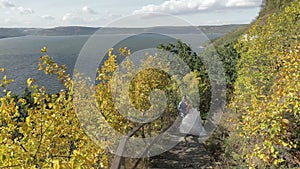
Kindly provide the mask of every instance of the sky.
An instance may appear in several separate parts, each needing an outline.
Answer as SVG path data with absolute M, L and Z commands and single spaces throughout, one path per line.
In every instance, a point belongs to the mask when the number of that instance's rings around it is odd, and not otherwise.
M 262 0 L 150 0 L 63 0 L 45 0 L 41 1 L 33 0 L 0 0 L 0 27 L 12 27 L 47 28 L 61 26 L 82 26 L 101 27 L 109 25 L 115 27 L 137 27 L 162 26 L 195 25 L 193 26 L 206 25 L 248 24 L 255 19 L 259 12 Z

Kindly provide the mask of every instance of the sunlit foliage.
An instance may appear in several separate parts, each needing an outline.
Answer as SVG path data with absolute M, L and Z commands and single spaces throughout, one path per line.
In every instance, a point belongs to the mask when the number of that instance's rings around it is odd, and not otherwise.
M 153 122 L 147 125 L 133 137 L 144 137 L 160 133 L 162 129 L 174 121 L 177 117 L 177 104 L 183 92 L 176 80 L 181 80 L 187 89 L 193 89 L 191 85 L 198 84 L 193 72 L 184 77 L 173 77 L 168 74 L 168 62 L 156 61 L 155 56 L 148 56 L 140 69 L 134 69 L 135 65 L 130 59 L 130 51 L 125 48 L 120 48 L 118 56 L 112 53 L 113 49 L 109 50 L 107 59 L 98 71 L 96 79 L 99 83 L 92 85 L 90 79 L 79 72 L 75 72 L 73 80 L 67 72 L 67 66 L 57 64 L 47 53 L 48 48 L 44 47 L 41 51 L 44 55 L 40 57 L 39 69 L 46 74 L 55 74 L 67 89 L 54 94 L 49 94 L 46 88 L 35 84 L 38 79 L 28 78 L 24 95 L 15 96 L 12 91 L 7 91 L 7 86 L 14 81 L 4 76 L 0 82 L 0 86 L 4 96 L 0 98 L 0 166 L 7 168 L 11 167 L 26 168 L 107 168 L 110 156 L 106 150 L 107 146 L 118 143 L 118 137 L 114 135 L 114 131 L 125 135 L 142 121 L 131 121 L 131 116 L 136 118 L 147 119 Z M 120 65 L 117 62 L 117 56 L 126 58 Z M 166 101 L 164 105 L 160 105 L 161 100 L 155 100 L 156 97 Z M 127 91 L 117 87 L 129 85 Z M 162 112 L 158 114 L 160 106 L 164 108 Z M 127 108 L 127 103 L 134 106 Z M 0 72 L 6 72 L 1 67 Z M 123 70 L 118 71 L 118 66 Z M 125 114 L 120 113 L 120 108 Z M 107 127 L 107 123 L 112 127 Z
M 69 75 L 65 74 L 66 70 L 66 66 L 56 64 L 46 53 L 47 49 L 43 47 L 42 52 L 45 54 L 40 59 L 39 69 L 44 71 L 47 74 L 56 74 L 66 87 L 67 91 L 62 90 L 56 94 L 47 94 L 47 89 L 34 84 L 36 80 L 30 78 L 26 81 L 28 86 L 23 96 L 17 97 L 13 97 L 11 91 L 4 90 L 4 95 L 0 101 L 0 119 L 1 123 L 0 130 L 1 133 L 0 138 L 0 165 L 5 168 L 15 167 L 20 168 L 56 168 L 97 167 L 99 168 L 107 166 L 107 157 L 104 153 L 104 149 L 94 144 L 81 128 L 76 116 L 72 99 L 72 81 Z M 4 77 L 1 83 L 1 87 L 6 88 L 11 81 Z
M 229 107 L 231 112 L 236 113 L 236 119 L 230 119 L 230 122 L 236 122 L 236 131 L 231 133 L 231 143 L 228 147 L 233 150 L 232 155 L 236 160 L 245 161 L 248 167 L 272 167 L 276 168 L 280 166 L 288 167 L 299 166 L 300 155 L 299 154 L 299 121 L 300 113 L 299 108 L 300 88 L 299 84 L 300 80 L 300 57 L 299 53 L 300 25 L 300 3 L 295 1 L 279 12 L 275 13 L 268 17 L 264 23 L 259 19 L 253 24 L 249 31 L 240 38 L 236 46 L 237 51 L 241 54 L 241 58 L 238 63 L 238 77 L 235 84 L 234 98 Z

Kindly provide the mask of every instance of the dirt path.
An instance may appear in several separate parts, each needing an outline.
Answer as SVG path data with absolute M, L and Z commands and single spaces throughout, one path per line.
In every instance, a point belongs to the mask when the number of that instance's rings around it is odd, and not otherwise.
M 192 169 L 211 168 L 212 163 L 212 159 L 205 147 L 203 143 L 198 143 L 198 139 L 197 138 L 192 136 L 187 136 L 184 141 L 184 138 L 182 138 L 182 141 L 170 150 L 164 153 L 157 156 L 151 157 L 150 161 L 149 168 L 156 169 Z

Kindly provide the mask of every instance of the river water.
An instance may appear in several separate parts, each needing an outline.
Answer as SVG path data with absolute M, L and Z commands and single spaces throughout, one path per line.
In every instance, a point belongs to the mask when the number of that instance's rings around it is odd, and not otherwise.
M 40 71 L 38 71 L 38 64 L 40 56 L 42 56 L 40 49 L 47 45 L 48 49 L 48 55 L 54 58 L 55 61 L 61 64 L 66 64 L 68 67 L 68 73 L 72 74 L 75 63 L 82 48 L 90 37 L 89 35 L 78 35 L 74 36 L 27 36 L 10 38 L 0 39 L 0 68 L 3 67 L 6 69 L 5 73 L 9 79 L 14 79 L 14 83 L 11 84 L 8 89 L 13 91 L 16 94 L 22 94 L 26 85 L 26 81 L 29 77 L 37 79 L 37 84 L 46 87 L 50 93 L 54 93 L 58 91 L 63 87 L 55 76 L 47 75 Z M 189 39 L 190 42 L 197 42 L 198 47 L 209 39 L 215 38 L 222 35 L 220 34 L 212 34 L 207 36 L 209 37 L 196 36 L 192 34 L 179 34 L 172 37 L 183 39 Z M 105 46 L 104 43 L 114 40 L 115 41 L 121 39 L 123 35 L 114 34 L 116 35 L 99 35 L 104 40 L 96 46 L 99 46 L 99 51 L 107 49 L 101 49 L 101 46 Z M 0 73 L 0 78 L 3 78 L 3 73 Z M 136 46 L 141 44 L 136 44 Z

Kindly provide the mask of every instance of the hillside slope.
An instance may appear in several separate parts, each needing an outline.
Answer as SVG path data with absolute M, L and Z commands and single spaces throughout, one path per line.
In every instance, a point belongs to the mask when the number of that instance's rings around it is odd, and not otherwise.
M 231 46 L 225 46 L 221 44 L 231 44 L 221 39 L 215 41 L 216 48 L 221 47 L 218 51 L 235 51 L 234 55 L 229 52 L 224 52 L 225 60 L 231 58 L 238 53 L 238 58 L 236 64 L 229 62 L 232 65 L 236 65 L 234 69 L 237 78 L 233 81 L 233 93 L 227 107 L 227 113 L 225 113 L 216 141 L 222 139 L 223 149 L 223 154 L 219 157 L 223 158 L 224 164 L 246 168 L 292 168 L 300 166 L 300 151 L 299 147 L 300 129 L 300 109 L 299 105 L 300 101 L 300 52 L 299 36 L 300 28 L 300 3 L 298 0 L 272 1 L 267 0 L 265 6 L 262 10 L 258 19 L 249 26 L 236 42 L 233 39 Z M 235 35 L 230 33 L 229 37 Z

